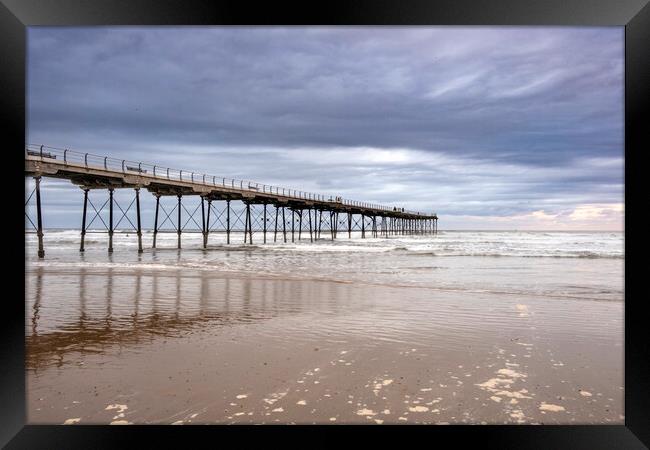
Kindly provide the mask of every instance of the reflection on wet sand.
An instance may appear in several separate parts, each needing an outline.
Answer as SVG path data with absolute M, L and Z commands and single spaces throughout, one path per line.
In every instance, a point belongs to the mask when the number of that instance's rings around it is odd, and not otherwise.
M 26 274 L 28 421 L 32 423 L 522 423 L 619 423 L 622 419 L 622 303 L 614 302 L 487 294 L 447 293 L 425 288 L 397 288 L 341 282 L 263 278 L 193 269 L 134 268 L 117 264 L 108 266 L 89 264 L 83 267 L 31 267 Z
M 78 286 L 77 295 L 66 288 L 66 296 L 78 299 L 78 308 L 64 302 L 53 293 L 45 296 L 42 285 L 58 274 L 46 273 L 41 266 L 30 271 L 34 281 L 33 303 L 31 307 L 31 331 L 26 337 L 28 370 L 37 370 L 51 364 L 61 365 L 66 354 L 75 352 L 81 354 L 100 353 L 108 346 L 135 346 L 156 336 L 175 337 L 207 326 L 215 333 L 221 327 L 267 320 L 282 314 L 298 314 L 305 308 L 300 302 L 288 303 L 287 283 L 256 281 L 257 290 L 253 291 L 251 280 L 246 278 L 213 279 L 201 272 L 182 277 L 181 271 L 169 273 L 135 271 L 132 275 L 118 274 L 111 267 L 100 271 L 82 268 L 75 274 L 66 274 L 69 284 Z M 48 312 L 46 327 L 40 326 L 42 303 L 53 304 Z

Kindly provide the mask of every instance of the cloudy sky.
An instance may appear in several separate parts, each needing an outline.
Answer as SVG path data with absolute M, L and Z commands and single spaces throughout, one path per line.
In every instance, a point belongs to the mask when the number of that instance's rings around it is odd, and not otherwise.
M 622 229 L 624 210 L 623 105 L 624 31 L 622 27 L 592 28 L 536 27 L 289 27 L 124 27 L 56 28 L 33 27 L 28 29 L 28 142 L 148 162 L 366 201 L 439 213 L 441 229 Z M 80 226 L 81 191 L 68 182 L 45 180 L 46 226 Z M 146 195 L 145 211 L 153 201 Z

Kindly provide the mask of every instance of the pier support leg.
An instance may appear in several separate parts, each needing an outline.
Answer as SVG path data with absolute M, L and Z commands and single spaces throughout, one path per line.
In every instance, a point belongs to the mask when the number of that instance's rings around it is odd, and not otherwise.
M 274 236 L 274 242 L 278 241 L 277 240 L 277 228 L 279 207 L 276 204 L 275 209 L 275 217 Z
M 230 200 L 226 200 L 227 206 L 226 228 L 227 244 L 230 244 Z
M 89 189 L 84 189 L 84 201 L 82 217 L 81 237 L 80 248 L 80 252 L 85 252 L 85 245 L 86 223 L 87 211 L 88 193 Z
M 40 190 L 40 183 L 41 177 L 39 176 L 34 178 L 35 180 L 35 187 L 37 210 L 37 227 L 38 247 L 38 251 L 37 253 L 39 258 L 44 258 L 43 236 L 42 217 L 41 201 Z
M 352 220 L 352 216 L 350 212 L 347 213 L 348 219 L 348 236 L 350 240 L 351 238 Z
M 205 237 L 204 248 L 207 248 L 208 239 L 209 237 L 210 227 L 210 223 L 211 205 L 212 199 L 208 198 L 208 206 L 206 223 L 205 228 Z
M 264 206 L 263 219 L 263 241 L 264 245 L 266 243 L 267 223 L 267 205 L 265 202 Z
M 340 213 L 336 212 L 334 214 L 334 239 L 338 238 L 337 237 L 338 227 L 339 218 L 339 214 Z
M 296 240 L 294 240 L 295 222 L 295 211 L 296 210 L 292 209 L 292 222 L 291 235 L 291 239 L 292 243 Z
M 245 245 L 247 243 L 248 229 L 248 218 L 249 220 L 248 211 L 248 205 L 246 205 L 245 217 L 244 236 L 244 241 Z
M 333 212 L 333 238 L 334 240 L 337 238 L 338 224 L 338 212 Z
M 319 210 L 319 215 L 318 232 L 318 238 L 319 240 L 321 236 L 322 220 L 322 210 L 323 209 Z
M 159 212 L 160 194 L 156 194 L 156 204 L 154 222 L 153 239 L 153 243 L 152 248 L 156 249 L 156 241 L 158 230 L 158 216 Z
M 310 242 L 314 243 L 313 242 L 312 225 L 312 218 L 311 209 L 308 209 L 309 219 L 309 224 Z
M 286 228 L 285 207 L 283 205 L 282 210 L 282 217 L 283 229 L 284 243 L 288 242 L 287 241 Z
M 178 237 L 177 248 L 181 250 L 181 237 L 182 229 L 181 231 L 182 226 L 181 221 L 182 220 L 181 215 L 181 210 L 182 206 L 181 201 L 182 195 L 178 194 L 178 206 L 177 227 L 177 233 Z
M 113 199 L 114 189 L 109 187 L 109 237 L 108 252 L 111 253 L 113 252 L 113 232 L 114 234 L 113 225 Z
M 206 234 L 205 210 L 205 200 L 203 196 L 201 196 L 201 208 L 202 224 L 201 222 L 202 227 L 203 247 L 205 249 L 207 245 Z
M 252 226 L 252 222 L 250 210 L 250 205 L 248 202 L 246 205 L 246 220 L 248 227 L 249 239 L 249 243 L 253 245 Z M 246 239 L 245 237 L 245 241 L 246 243 Z
M 299 223 L 298 238 L 299 242 L 301 240 L 302 222 L 303 214 L 303 210 L 300 210 L 299 213 Z
M 140 188 L 135 188 L 136 202 L 137 224 L 138 249 L 138 253 L 143 253 L 142 240 L 141 216 L 140 204 L 140 200 L 139 193 Z
M 362 238 L 365 238 L 365 217 L 362 213 L 361 215 L 362 223 Z

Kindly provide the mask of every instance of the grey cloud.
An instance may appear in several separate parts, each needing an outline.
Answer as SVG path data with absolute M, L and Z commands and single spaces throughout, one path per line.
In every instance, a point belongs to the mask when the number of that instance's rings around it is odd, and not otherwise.
M 581 202 L 622 202 L 623 115 L 623 28 L 490 28 L 478 27 L 244 28 L 159 27 L 35 28 L 28 32 L 28 141 L 145 160 L 188 169 L 201 168 L 211 173 L 346 195 L 359 199 L 431 209 L 450 214 L 505 215 L 545 208 L 566 208 Z M 348 149 L 351 156 L 362 147 L 387 150 L 406 149 L 421 155 L 414 161 L 357 161 L 353 166 L 344 158 L 319 162 L 299 157 L 307 148 L 322 154 Z M 587 163 L 595 158 L 615 162 L 605 167 Z M 427 156 L 434 162 L 442 158 L 443 165 L 425 164 Z M 402 186 L 385 192 L 376 185 Z

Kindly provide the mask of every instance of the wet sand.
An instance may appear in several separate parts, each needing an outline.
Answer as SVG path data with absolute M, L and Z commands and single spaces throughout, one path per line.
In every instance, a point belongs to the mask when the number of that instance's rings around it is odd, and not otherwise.
M 207 271 L 37 267 L 27 271 L 27 396 L 28 424 L 229 424 L 233 423 L 358 424 L 623 424 L 623 302 L 472 292 L 448 292 L 422 287 L 395 287 L 361 283 L 253 277 Z

